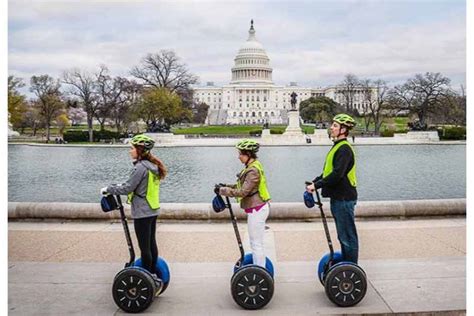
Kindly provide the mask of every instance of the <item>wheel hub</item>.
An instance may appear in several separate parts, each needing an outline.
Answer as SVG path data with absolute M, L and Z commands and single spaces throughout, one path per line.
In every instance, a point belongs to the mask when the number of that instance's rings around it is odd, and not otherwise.
M 342 280 L 339 285 L 339 290 L 344 294 L 348 294 L 352 292 L 354 287 L 354 283 L 349 280 Z
M 254 297 L 259 295 L 260 291 L 260 287 L 257 285 L 248 285 L 245 290 L 245 294 L 250 297 Z
M 136 287 L 132 287 L 134 288 L 130 288 L 128 291 L 128 294 L 130 295 L 128 295 L 130 299 L 135 299 L 137 296 L 137 292 L 138 292 Z

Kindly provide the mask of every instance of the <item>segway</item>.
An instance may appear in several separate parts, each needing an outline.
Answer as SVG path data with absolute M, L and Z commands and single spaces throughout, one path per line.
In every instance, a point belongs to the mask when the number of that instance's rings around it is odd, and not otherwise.
M 230 215 L 241 256 L 237 261 L 233 269 L 234 274 L 231 279 L 231 293 L 234 300 L 241 307 L 248 310 L 254 310 L 259 309 L 267 305 L 272 298 L 274 290 L 274 269 L 271 261 L 267 256 L 266 261 L 266 268 L 253 264 L 252 253 L 245 254 L 237 224 L 237 220 L 233 212 L 229 197 L 226 197 L 226 204 L 220 195 L 216 195 L 213 201 L 213 208 L 216 213 L 222 212 L 225 208 L 229 209 Z
M 325 292 L 328 298 L 335 304 L 342 307 L 349 307 L 358 304 L 365 296 L 367 289 L 367 278 L 363 269 L 355 263 L 346 261 L 342 261 L 342 253 L 338 251 L 334 252 L 325 214 L 323 210 L 319 192 L 315 189 L 317 200 L 315 203 L 313 194 L 306 192 L 304 194 L 304 200 L 305 204 L 308 208 L 312 208 L 316 204 L 319 206 L 322 220 L 330 252 L 324 255 L 319 262 L 318 267 L 318 277 L 321 283 L 325 288 Z M 312 184 L 311 182 L 306 182 L 307 185 Z
M 143 311 L 148 308 L 155 298 L 164 292 L 168 286 L 170 279 L 170 275 L 168 266 L 165 260 L 159 257 L 156 264 L 157 278 L 146 269 L 142 268 L 141 259 L 135 260 L 135 253 L 123 207 L 120 196 L 109 195 L 102 198 L 101 204 L 103 212 L 107 212 L 119 209 L 120 211 L 121 221 L 123 226 L 130 256 L 129 262 L 125 263 L 125 267 L 116 275 L 113 282 L 112 291 L 113 298 L 117 306 L 125 312 L 134 313 L 138 313 Z

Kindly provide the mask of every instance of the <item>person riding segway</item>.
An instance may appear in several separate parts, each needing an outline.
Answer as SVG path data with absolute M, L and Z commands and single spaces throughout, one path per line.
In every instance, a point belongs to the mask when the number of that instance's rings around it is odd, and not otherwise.
M 346 114 L 338 114 L 333 118 L 333 122 L 330 128 L 330 136 L 334 143 L 327 155 L 322 174 L 316 178 L 311 182 L 306 183 L 306 196 L 316 191 L 321 210 L 322 216 L 324 216 L 319 199 L 319 194 L 316 190 L 321 189 L 323 197 L 329 197 L 331 210 L 336 226 L 337 234 L 341 247 L 341 252 L 333 252 L 328 231 L 327 236 L 331 251 L 321 259 L 318 272 L 321 283 L 330 284 L 332 280 L 327 281 L 328 269 L 339 261 L 342 262 L 348 262 L 357 265 L 358 259 L 358 237 L 355 222 L 354 213 L 354 209 L 357 202 L 357 186 L 355 153 L 351 145 L 347 140 L 348 133 L 356 124 L 355 120 L 350 116 Z M 344 299 L 340 303 L 338 299 L 328 295 L 332 301 L 341 306 L 349 306 L 361 300 L 354 299 L 355 296 L 347 298 L 347 295 L 338 295 L 339 299 Z M 326 226 L 325 217 L 323 221 Z M 339 277 L 331 275 L 337 279 Z
M 273 294 L 273 266 L 269 258 L 265 257 L 264 246 L 265 224 L 269 214 L 269 207 L 270 195 L 268 191 L 265 174 L 261 162 L 257 160 L 257 153 L 260 146 L 255 140 L 245 139 L 238 142 L 236 146 L 239 152 L 239 159 L 245 167 L 238 175 L 237 184 L 233 185 L 220 184 L 216 186 L 214 191 L 216 195 L 213 204 L 215 210 L 229 208 L 241 255 L 234 268 L 234 275 L 231 281 L 231 286 L 233 297 L 237 304 L 247 309 L 258 309 L 269 303 Z M 236 219 L 232 211 L 229 197 L 235 197 L 247 214 L 249 239 L 252 253 L 245 255 L 237 228 Z M 221 196 L 226 196 L 227 203 L 224 202 Z M 255 275 L 259 275 L 258 283 Z
M 132 138 L 130 142 L 131 146 L 130 155 L 133 160 L 134 170 L 126 182 L 118 185 L 113 184 L 101 189 L 101 193 L 106 196 L 102 201 L 103 211 L 120 209 L 123 224 L 130 253 L 130 260 L 122 271 L 115 277 L 113 288 L 113 296 L 117 305 L 126 312 L 138 312 L 147 309 L 154 297 L 164 292 L 168 286 L 170 277 L 168 265 L 164 259 L 158 256 L 158 248 L 156 242 L 156 222 L 160 206 L 159 195 L 160 181 L 165 178 L 167 171 L 161 160 L 151 154 L 151 150 L 154 146 L 154 140 L 146 135 L 141 134 Z M 135 261 L 135 255 L 121 201 L 119 195 L 128 195 L 128 201 L 131 205 L 131 214 L 134 221 L 134 226 L 142 257 Z M 148 283 L 149 279 L 154 281 L 154 291 L 151 291 L 149 286 L 141 286 L 141 282 Z M 113 203 L 113 195 L 117 195 L 117 202 Z

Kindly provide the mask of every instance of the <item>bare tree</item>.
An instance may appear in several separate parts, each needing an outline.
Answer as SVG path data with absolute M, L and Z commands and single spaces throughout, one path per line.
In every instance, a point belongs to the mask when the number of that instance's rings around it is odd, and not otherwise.
M 361 79 L 360 81 L 361 91 L 364 99 L 364 103 L 362 104 L 363 112 L 359 114 L 363 117 L 365 130 L 368 133 L 370 124 L 373 120 L 372 116 L 370 113 L 369 108 L 369 104 L 372 103 L 373 98 L 372 93 L 373 93 L 371 85 L 371 80 L 369 79 Z
M 352 112 L 354 109 L 354 102 L 355 96 L 357 89 L 360 84 L 360 82 L 358 78 L 353 74 L 347 74 L 344 78 L 343 82 L 337 87 L 339 87 L 338 92 L 343 95 L 344 100 L 344 104 L 343 104 L 345 107 L 347 112 Z
M 433 112 L 439 104 L 442 98 L 450 93 L 449 85 L 450 79 L 438 73 L 427 72 L 424 75 L 420 74 L 416 74 L 414 78 L 407 79 L 407 82 L 402 85 L 397 85 L 392 89 L 390 94 L 391 102 L 395 104 L 400 109 L 408 110 L 418 116 L 420 126 L 423 130 L 427 128 L 426 120 L 428 114 Z
M 114 81 L 109 74 L 109 70 L 105 65 L 101 65 L 99 70 L 96 75 L 97 93 L 97 111 L 95 112 L 95 116 L 100 125 L 100 130 L 103 131 L 104 129 L 106 120 L 110 117 L 110 114 L 113 106 L 112 102 L 113 102 L 115 92 L 114 89 Z
M 431 115 L 430 116 L 432 120 L 437 123 L 444 124 L 452 124 L 457 126 L 466 124 L 466 98 L 463 87 L 461 87 L 461 91 L 462 92 L 458 93 L 453 90 L 443 96 Z
M 87 114 L 87 122 L 89 134 L 89 141 L 93 143 L 93 120 L 97 111 L 99 106 L 97 94 L 97 85 L 94 76 L 86 72 L 83 72 L 78 69 L 74 69 L 69 71 L 64 72 L 63 77 L 63 82 L 71 86 L 69 93 L 77 98 L 84 110 Z
M 126 124 L 131 122 L 133 120 L 132 109 L 138 106 L 140 95 L 142 91 L 142 86 L 132 80 L 121 77 L 114 77 L 110 97 L 111 111 L 110 116 L 118 132 L 121 133 Z
M 384 115 L 386 115 L 388 108 L 388 102 L 387 97 L 389 88 L 385 80 L 378 79 L 372 82 L 369 78 L 361 81 L 361 83 L 364 101 L 364 113 L 365 111 L 364 119 L 367 115 L 369 118 L 368 122 L 366 126 L 366 130 L 368 130 L 368 125 L 370 122 L 374 122 L 374 131 L 376 134 L 379 133 L 383 120 Z
M 142 59 L 140 65 L 136 66 L 131 70 L 131 74 L 138 79 L 142 80 L 145 86 L 159 88 L 163 87 L 179 94 L 189 89 L 191 84 L 196 84 L 198 81 L 198 77 L 189 72 L 186 65 L 179 58 L 174 51 L 168 50 L 161 50 L 155 54 L 149 54 Z
M 46 139 L 48 143 L 50 139 L 50 129 L 52 120 L 56 117 L 65 106 L 62 97 L 60 90 L 61 84 L 60 86 L 59 80 L 56 80 L 48 75 L 42 75 L 40 76 L 32 76 L 30 80 L 30 91 L 36 95 L 37 99 L 36 105 L 38 106 L 40 116 L 43 118 L 47 131 Z
M 140 64 L 131 70 L 131 74 L 138 79 L 142 81 L 145 87 L 166 88 L 171 92 L 175 92 L 182 100 L 182 107 L 189 111 L 182 112 L 183 116 L 178 121 L 185 121 L 189 120 L 189 114 L 193 107 L 193 92 L 191 85 L 198 83 L 198 77 L 190 72 L 185 64 L 179 58 L 173 50 L 161 50 L 155 54 L 149 54 L 143 58 Z

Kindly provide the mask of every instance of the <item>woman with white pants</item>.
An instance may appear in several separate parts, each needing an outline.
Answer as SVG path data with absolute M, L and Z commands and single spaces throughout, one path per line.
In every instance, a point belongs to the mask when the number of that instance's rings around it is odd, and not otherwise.
M 255 140 L 245 139 L 239 142 L 236 146 L 239 152 L 239 159 L 245 167 L 238 175 L 237 184 L 233 185 L 226 185 L 219 188 L 217 193 L 224 196 L 235 197 L 240 203 L 241 208 L 248 214 L 248 230 L 253 260 L 253 264 L 261 266 L 265 268 L 266 258 L 264 248 L 265 223 L 269 215 L 269 207 L 270 195 L 268 191 L 265 174 L 262 166 L 256 155 L 259 149 L 259 145 Z

